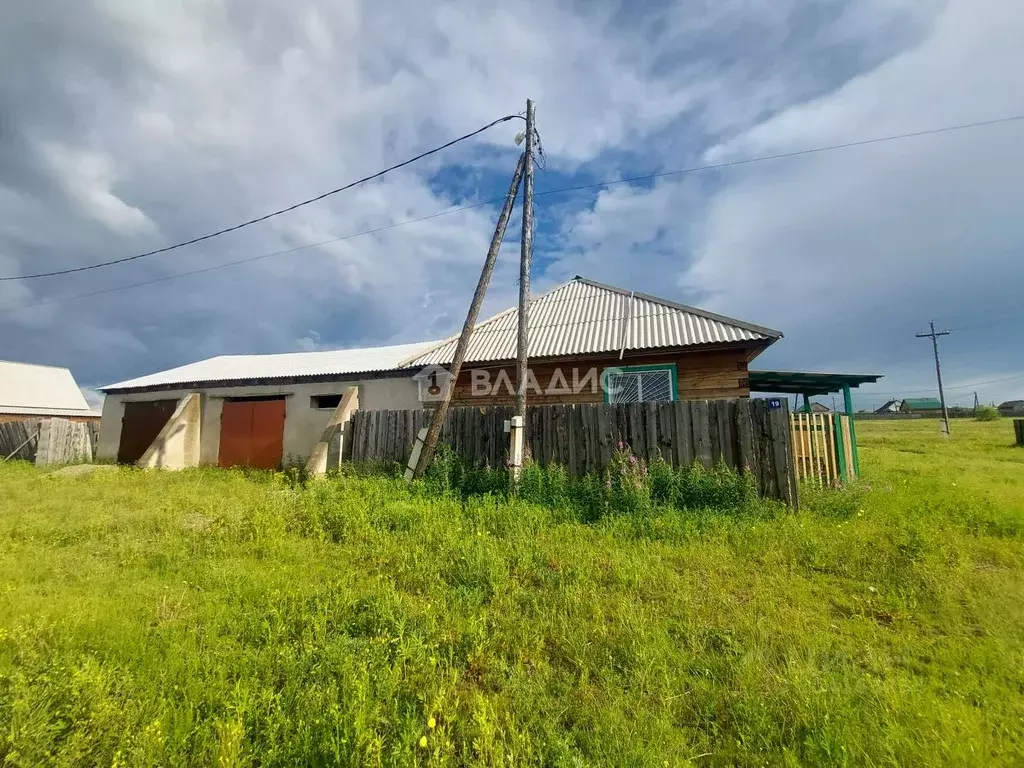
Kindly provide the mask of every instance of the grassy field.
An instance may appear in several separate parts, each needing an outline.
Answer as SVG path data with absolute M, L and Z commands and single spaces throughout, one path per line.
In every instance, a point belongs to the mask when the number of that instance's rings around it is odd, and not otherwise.
M 584 522 L 568 510 L 491 498 L 445 498 L 386 479 L 338 479 L 296 487 L 286 477 L 206 470 L 152 475 L 125 469 L 69 477 L 15 465 L 0 466 L 0 764 L 28 765 L 404 765 L 695 766 L 767 765 L 1021 765 L 1024 761 L 1024 449 L 1013 448 L 1009 423 L 954 422 L 954 437 L 942 441 L 935 422 L 859 424 L 864 484 L 841 492 L 805 492 L 797 515 L 767 507 L 738 514 L 659 509 Z

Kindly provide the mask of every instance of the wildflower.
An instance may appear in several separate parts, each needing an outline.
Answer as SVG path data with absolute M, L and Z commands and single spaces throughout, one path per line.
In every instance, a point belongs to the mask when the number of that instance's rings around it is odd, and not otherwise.
M 432 729 L 432 730 L 436 728 L 436 720 L 432 715 L 428 720 L 428 728 Z
M 632 455 L 629 458 L 630 465 L 631 464 L 636 464 L 637 460 L 636 456 Z
M 422 748 L 426 748 L 428 743 L 427 738 L 426 736 L 422 736 L 419 741 L 419 746 Z

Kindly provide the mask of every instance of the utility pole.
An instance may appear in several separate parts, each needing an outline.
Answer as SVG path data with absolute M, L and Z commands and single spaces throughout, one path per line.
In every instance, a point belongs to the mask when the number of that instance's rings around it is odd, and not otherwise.
M 510 463 L 513 481 L 517 481 L 522 467 L 525 437 L 526 393 L 529 373 L 528 364 L 528 335 L 531 263 L 533 232 L 533 206 L 534 188 L 533 184 L 534 156 L 536 141 L 534 101 L 527 99 L 523 184 L 524 192 L 522 222 L 518 317 L 517 367 L 515 403 L 515 413 L 510 424 Z
M 978 396 L 976 390 L 974 393 L 974 404 L 973 411 L 974 415 L 977 415 L 977 413 L 979 405 L 979 401 Z
M 535 106 L 533 101 L 528 99 L 527 104 L 526 117 L 523 189 L 524 193 L 522 222 L 520 276 L 518 315 L 517 369 L 516 390 L 516 415 L 525 419 L 526 411 L 526 387 L 528 375 L 528 326 L 533 226 L 533 158 L 535 146 Z
M 421 445 L 415 446 L 406 474 L 406 480 L 421 476 L 433 458 L 440 433 L 465 356 L 468 346 L 497 258 L 519 189 L 524 170 L 529 167 L 528 155 L 524 154 L 520 158 L 496 226 L 478 282 L 454 355 L 442 398 L 433 413 L 429 427 Z
M 950 432 L 948 415 L 942 383 L 940 363 L 937 342 L 937 338 L 941 336 L 949 335 L 950 331 L 947 330 L 936 332 L 934 321 L 930 321 L 930 333 L 917 333 L 916 336 L 920 338 L 931 338 L 933 345 L 933 350 L 935 361 L 937 380 L 943 419 L 943 428 L 944 434 L 948 435 Z

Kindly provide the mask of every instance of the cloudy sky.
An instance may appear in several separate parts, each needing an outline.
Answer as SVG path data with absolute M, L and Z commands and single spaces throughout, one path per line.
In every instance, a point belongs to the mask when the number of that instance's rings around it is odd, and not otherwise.
M 1024 6 L 1017 0 L 686 0 L 674 3 L 446 2 L 319 0 L 37 0 L 0 6 L 0 277 L 72 267 L 142 252 L 221 228 L 310 197 L 419 153 L 535 101 L 548 164 L 537 176 L 537 192 L 1024 114 Z M 881 404 L 891 393 L 929 395 L 935 379 L 929 342 L 913 337 L 932 319 L 956 332 L 942 340 L 944 370 L 953 402 L 1024 397 L 1024 120 L 710 171 L 539 196 L 534 286 L 541 291 L 577 274 L 701 306 L 782 330 L 787 336 L 758 361 L 763 368 L 881 372 L 887 378 L 859 394 L 858 406 Z M 493 227 L 495 206 L 445 212 L 502 196 L 515 160 L 517 123 L 504 123 L 478 138 L 382 179 L 234 234 L 122 266 L 41 280 L 0 282 L 0 358 L 70 366 L 80 384 L 91 387 L 215 355 L 383 344 L 442 337 L 458 329 Z M 496 312 L 516 301 L 517 250 L 504 250 L 485 309 Z M 191 276 L 174 275 L 326 241 L 334 242 Z M 437 218 L 354 237 L 350 235 L 436 214 Z

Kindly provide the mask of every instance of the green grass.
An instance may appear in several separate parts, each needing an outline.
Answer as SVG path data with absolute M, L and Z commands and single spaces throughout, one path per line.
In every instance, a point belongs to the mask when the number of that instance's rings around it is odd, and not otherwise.
M 804 489 L 800 513 L 717 514 L 660 507 L 586 521 L 571 509 L 485 497 L 445 498 L 383 478 L 343 478 L 296 487 L 285 478 L 208 470 L 161 474 L 124 470 L 65 478 L 20 465 L 0 466 L 0 763 L 7 765 L 461 765 L 636 766 L 1021 764 L 1024 760 L 1024 449 L 1012 447 L 1010 423 L 954 421 L 952 438 L 940 439 L 936 422 L 858 423 L 864 483 L 840 493 Z

